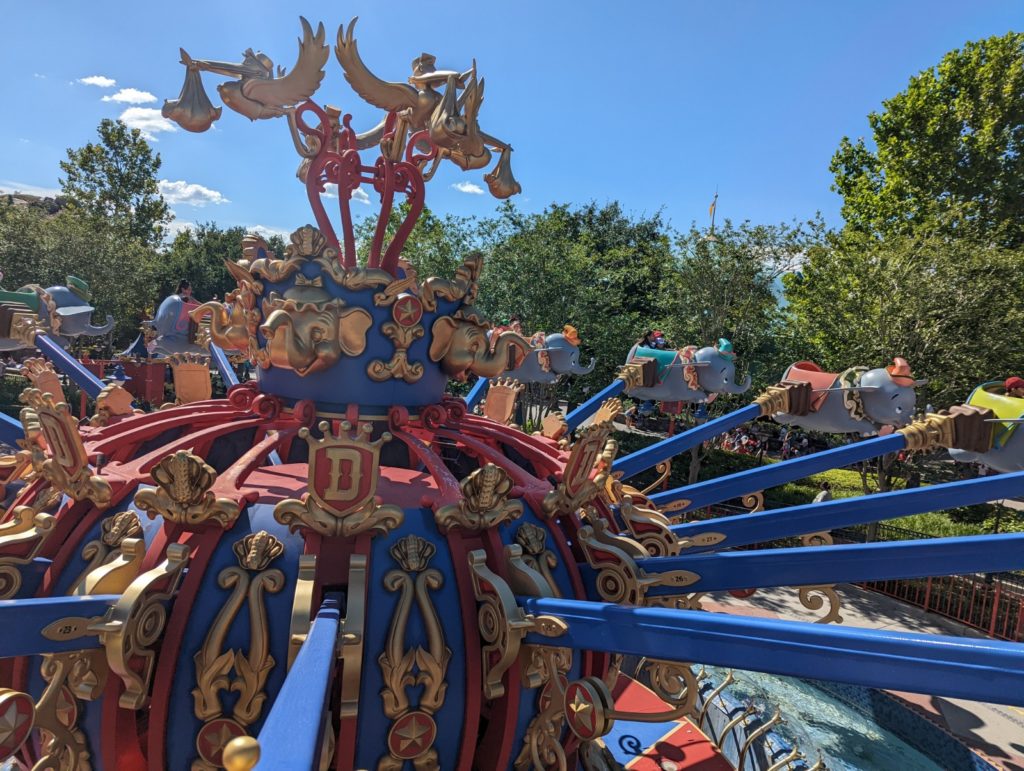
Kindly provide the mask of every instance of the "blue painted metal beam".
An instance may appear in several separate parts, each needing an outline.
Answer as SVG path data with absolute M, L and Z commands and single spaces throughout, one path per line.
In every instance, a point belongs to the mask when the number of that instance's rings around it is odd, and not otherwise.
M 569 432 L 573 431 L 600 408 L 601 404 L 607 399 L 617 396 L 623 392 L 626 384 L 624 380 L 618 378 L 589 399 L 567 414 L 565 419 Z
M 897 452 L 905 447 L 905 436 L 895 433 L 887 436 L 876 437 L 841 447 L 736 473 L 688 486 L 673 489 L 651 496 L 651 500 L 661 508 L 677 500 L 686 499 L 690 503 L 674 511 L 687 511 L 770 488 L 823 471 L 846 466 L 891 452 Z
M 211 342 L 209 346 L 210 355 L 227 389 L 239 383 L 237 375 L 234 369 L 231 365 L 224 351 L 216 345 Z
M 653 444 L 643 449 L 617 459 L 612 466 L 613 473 L 620 472 L 625 480 L 662 462 L 749 421 L 761 416 L 761 406 L 755 403 L 729 413 Z
M 98 638 L 95 633 L 63 640 L 55 640 L 43 636 L 42 631 L 56 622 L 66 619 L 69 627 L 74 619 L 80 620 L 79 628 L 83 631 L 92 620 L 99 621 L 109 609 L 120 599 L 120 595 L 86 595 L 43 598 L 32 598 L 0 601 L 0 629 L 4 630 L 0 638 L 0 658 L 63 652 L 101 647 Z
M 286 769 L 317 769 L 322 742 L 323 717 L 327 710 L 334 665 L 336 660 L 340 617 L 340 598 L 337 594 L 329 596 L 323 601 L 306 638 L 280 690 L 258 738 L 261 748 L 261 759 L 256 768 L 265 770 Z
M 67 376 L 92 399 L 96 399 L 105 386 L 104 382 L 86 368 L 72 355 L 46 334 L 38 333 L 35 338 L 35 344 L 53 363 L 56 369 Z
M 686 586 L 686 593 L 774 586 L 797 586 L 1004 571 L 1024 568 L 1024 533 L 816 547 L 803 547 L 640 559 L 636 563 L 647 572 L 689 570 L 700 576 L 700 580 Z M 648 592 L 651 596 L 678 594 L 679 588 L 653 586 Z
M 559 646 L 737 668 L 791 676 L 843 682 L 865 686 L 1024 706 L 1024 645 L 993 640 L 851 628 L 710 613 L 686 612 L 661 608 L 632 607 L 563 599 L 521 597 L 518 602 L 528 614 L 556 616 L 569 624 L 568 633 L 559 637 L 527 636 L 526 644 Z
M 470 413 L 477 406 L 486 394 L 489 387 L 489 378 L 479 377 L 465 398 L 467 409 Z
M 867 523 L 889 518 L 974 504 L 1024 495 L 1024 472 L 1015 472 L 931 486 L 771 510 L 764 512 L 697 521 L 671 527 L 673 534 L 682 540 L 711 531 L 725 535 L 724 541 L 708 546 L 693 545 L 684 550 L 687 555 L 764 542 L 775 539 Z

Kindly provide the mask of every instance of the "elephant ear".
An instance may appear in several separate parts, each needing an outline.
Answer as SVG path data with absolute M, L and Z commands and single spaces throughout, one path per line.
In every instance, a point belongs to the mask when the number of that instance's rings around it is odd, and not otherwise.
M 454 333 L 458 326 L 456 322 L 449 316 L 442 316 L 437 319 L 432 326 L 431 331 L 432 339 L 429 351 L 429 356 L 432 361 L 437 362 L 441 361 L 449 351 Z
M 365 350 L 366 344 L 366 334 L 372 324 L 372 317 L 366 310 L 359 308 L 355 308 L 342 311 L 339 315 L 339 327 L 338 338 L 341 349 L 349 356 L 357 356 Z

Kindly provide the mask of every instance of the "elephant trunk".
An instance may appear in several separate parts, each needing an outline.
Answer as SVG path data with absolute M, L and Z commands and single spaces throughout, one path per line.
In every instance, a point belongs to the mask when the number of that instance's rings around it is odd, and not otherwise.
M 115 325 L 115 319 L 111 316 L 107 314 L 105 323 L 101 325 L 96 325 L 89 323 L 85 324 L 81 330 L 80 334 L 91 336 L 102 336 L 112 331 Z
M 751 378 L 749 374 L 747 374 L 742 383 L 734 383 L 724 386 L 723 392 L 731 394 L 741 394 L 746 392 L 751 386 Z
M 578 375 L 586 375 L 591 373 L 594 369 L 596 365 L 596 360 L 593 356 L 590 362 L 587 366 L 574 365 L 571 369 L 571 374 Z

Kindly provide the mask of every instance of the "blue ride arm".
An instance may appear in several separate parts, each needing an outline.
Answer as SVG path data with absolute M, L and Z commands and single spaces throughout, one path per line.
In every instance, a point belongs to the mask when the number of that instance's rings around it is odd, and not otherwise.
M 261 749 L 261 759 L 255 768 L 268 770 L 285 769 L 317 769 L 322 740 L 323 716 L 327 711 L 338 641 L 340 618 L 340 602 L 337 596 L 325 599 L 312 623 L 308 635 L 287 675 L 258 737 Z
M 664 461 L 701 444 L 705 441 L 728 431 L 737 426 L 760 417 L 762 410 L 759 404 L 754 403 L 665 439 L 616 460 L 611 468 L 613 473 L 621 472 L 623 481 Z
M 465 398 L 467 411 L 472 412 L 486 394 L 489 386 L 489 378 L 479 377 Z
M 575 430 L 580 424 L 597 411 L 605 400 L 621 394 L 624 390 L 626 385 L 624 380 L 618 378 L 610 384 L 566 415 L 566 423 L 570 432 Z
M 73 356 L 48 336 L 42 333 L 37 333 L 35 337 L 35 344 L 53 363 L 56 369 L 67 376 L 92 399 L 96 399 L 105 386 L 102 380 L 86 368 Z
M 1024 566 L 1024 533 L 931 539 L 927 540 L 726 552 L 715 554 L 639 559 L 636 564 L 648 573 L 684 570 L 696 573 L 699 579 L 685 586 L 686 593 L 774 586 L 800 586 L 1016 570 Z M 679 594 L 679 587 L 653 586 L 648 591 L 649 596 Z
M 754 513 L 692 522 L 671 527 L 672 534 L 683 540 L 711 531 L 724 535 L 724 539 L 712 545 L 690 545 L 685 550 L 686 555 L 758 543 L 780 538 L 851 526 L 906 515 L 945 509 L 1024 495 L 1024 471 L 924 487 L 829 501 Z
M 651 496 L 652 503 L 663 509 L 669 504 L 684 499 L 689 502 L 684 505 L 672 507 L 671 511 L 687 511 L 773 487 L 823 471 L 846 466 L 891 452 L 897 452 L 905 447 L 905 437 L 899 432 L 885 436 L 875 437 L 863 441 L 786 461 L 775 463 L 688 486 L 676 488 Z
M 0 629 L 5 630 L 0 637 L 0 658 L 56 653 L 101 647 L 98 636 L 93 633 L 61 640 L 61 635 L 44 636 L 43 631 L 58 621 L 79 621 L 84 629 L 94 618 L 102 617 L 121 597 L 120 595 L 86 595 L 20 599 L 0 601 Z
M 0 443 L 7 445 L 12 448 L 16 448 L 18 440 L 24 439 L 24 429 L 20 421 L 4 413 L 0 413 Z
M 209 346 L 210 355 L 225 385 L 226 389 L 239 383 L 237 375 L 223 350 L 218 346 L 211 342 Z
M 986 639 L 862 629 L 659 608 L 633 607 L 564 599 L 519 597 L 518 602 L 528 614 L 556 616 L 569 624 L 567 634 L 550 638 L 534 633 L 523 640 L 526 644 L 574 648 L 736 668 L 873 687 L 1024 706 L 1024 645 Z

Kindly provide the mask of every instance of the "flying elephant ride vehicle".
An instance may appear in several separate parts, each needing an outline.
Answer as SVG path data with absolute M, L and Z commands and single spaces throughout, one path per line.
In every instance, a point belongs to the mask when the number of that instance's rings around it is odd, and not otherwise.
M 247 51 L 241 64 L 194 59 L 182 50 L 186 84 L 163 113 L 190 131 L 205 131 L 221 115 L 202 89 L 202 71 L 235 78 L 218 90 L 226 105 L 252 119 L 285 116 L 302 159 L 300 169 L 317 225 L 297 228 L 282 255 L 251 235 L 230 267 L 238 288 L 222 303 L 204 303 L 190 317 L 209 317 L 212 361 L 230 383 L 225 351 L 243 348 L 257 369 L 256 381 L 232 386 L 228 393 L 139 415 L 119 384 L 95 382 L 38 327 L 31 333 L 54 367 L 96 391 L 97 416 L 80 425 L 58 392 L 29 387 L 19 421 L 0 418 L 0 430 L 19 444 L 26 479 L 0 524 L 0 760 L 36 769 L 478 769 L 732 768 L 731 761 L 700 728 L 694 707 L 709 694 L 697 666 L 710 665 L 1024 706 L 1024 646 L 1004 642 L 699 612 L 702 593 L 757 587 L 819 587 L 836 604 L 834 583 L 1021 568 L 1024 534 L 879 544 L 735 549 L 906 513 L 1024 493 L 1024 473 L 695 522 L 679 521 L 685 512 L 886 452 L 942 446 L 984 453 L 992 444 L 991 410 L 958 406 L 847 447 L 647 496 L 629 484 L 634 476 L 699 443 L 761 416 L 811 414 L 812 382 L 789 380 L 767 389 L 745 406 L 621 458 L 611 429 L 620 394 L 665 386 L 673 394 L 743 393 L 722 346 L 662 359 L 637 350 L 608 386 L 537 435 L 468 411 L 465 400 L 445 395 L 449 380 L 495 377 L 529 353 L 529 341 L 508 330 L 491 346 L 489 323 L 473 308 L 482 258 L 471 254 L 453 278 L 421 278 L 399 259 L 436 161 L 476 170 L 501 154 L 485 180 L 498 198 L 517 193 L 507 144 L 479 130 L 482 83 L 475 71 L 438 70 L 429 54 L 416 58 L 408 84 L 381 80 L 362 64 L 351 25 L 339 31 L 334 52 L 355 92 L 387 113 L 379 127 L 357 135 L 347 115 L 311 101 L 330 53 L 323 30 L 302 20 L 299 61 L 286 75 L 263 54 Z M 357 262 L 349 199 L 362 183 L 381 193 L 378 229 L 364 264 Z M 397 192 L 411 203 L 390 242 L 386 229 Z M 324 190 L 336 184 L 341 233 L 326 212 Z M 793 750 L 791 768 L 811 767 Z
M 993 412 L 991 420 L 994 424 L 994 433 L 991 447 L 983 452 L 972 452 L 965 450 L 950 450 L 950 454 L 956 462 L 979 463 L 1001 472 L 1011 472 L 1024 471 L 1024 433 L 1017 432 L 1019 425 L 1024 421 L 1024 381 L 1018 377 L 980 384 L 968 397 L 966 404 Z
M 68 276 L 65 286 L 54 286 L 46 288 L 33 284 L 22 287 L 16 291 L 0 290 L 0 351 L 10 351 L 33 347 L 32 333 L 36 330 L 46 330 L 50 339 L 66 349 L 72 340 L 81 336 L 104 336 L 114 328 L 115 322 L 109 314 L 102 326 L 91 323 L 94 309 L 91 303 L 91 291 L 88 283 L 74 276 Z

